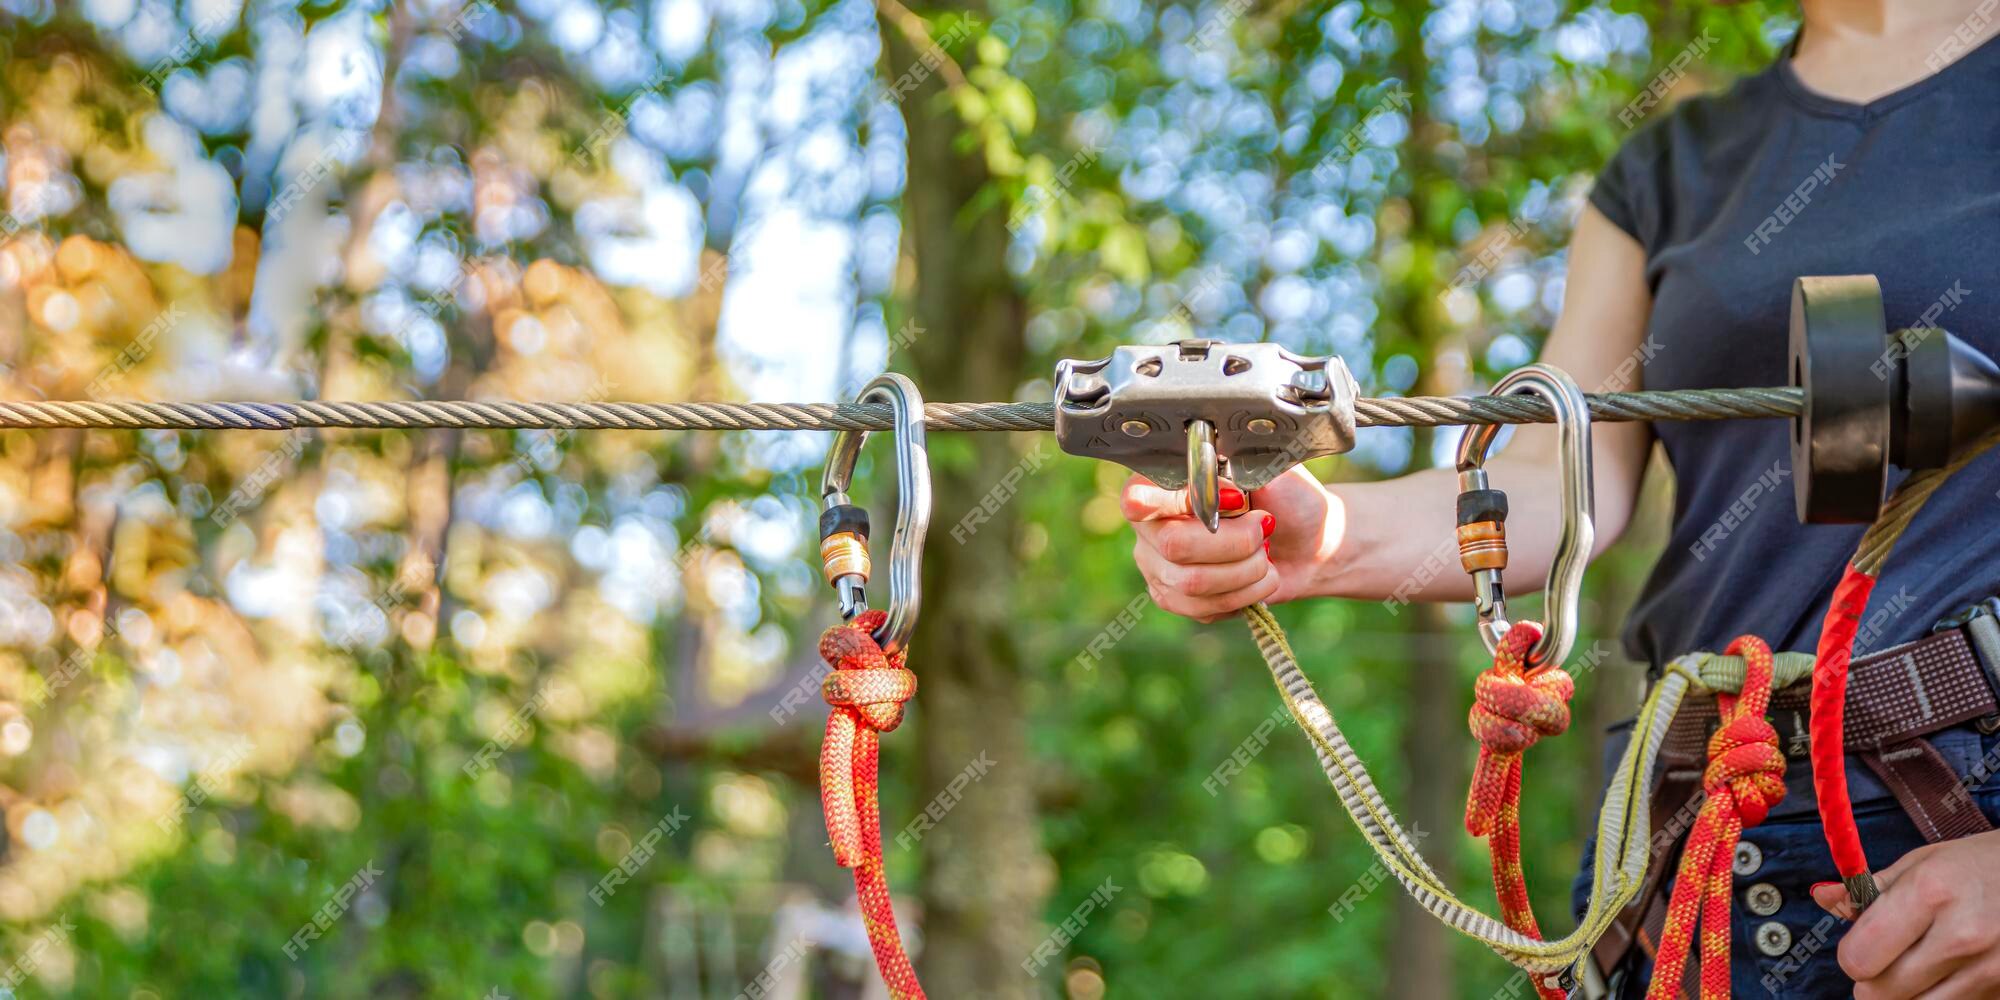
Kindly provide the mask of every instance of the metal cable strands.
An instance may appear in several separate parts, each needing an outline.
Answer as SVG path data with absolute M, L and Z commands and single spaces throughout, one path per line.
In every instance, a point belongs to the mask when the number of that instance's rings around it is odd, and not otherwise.
M 307 428 L 625 429 L 664 430 L 886 430 L 892 427 L 890 407 L 878 404 L 549 402 L 412 400 L 356 402 L 182 402 L 0 401 L 0 428 L 123 428 L 274 431 Z M 1588 396 L 1592 418 L 1606 421 L 1789 418 L 1802 412 L 1804 391 L 1794 388 L 1745 388 L 1601 393 Z M 1548 403 L 1536 396 L 1365 398 L 1356 402 L 1356 426 L 1435 426 L 1469 424 L 1549 423 L 1555 418 Z M 927 428 L 942 431 L 1040 431 L 1054 428 L 1053 403 L 1014 403 L 928 403 L 925 408 Z

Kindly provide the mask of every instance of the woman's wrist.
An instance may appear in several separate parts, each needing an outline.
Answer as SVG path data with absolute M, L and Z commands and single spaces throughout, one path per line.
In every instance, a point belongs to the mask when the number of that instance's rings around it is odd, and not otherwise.
M 1357 571 L 1366 563 L 1364 533 L 1348 531 L 1353 522 L 1358 498 L 1342 486 L 1325 486 L 1327 497 L 1327 509 L 1321 525 L 1321 538 L 1313 563 L 1313 576 L 1307 590 L 1312 596 L 1346 598 L 1365 596 L 1366 588 Z

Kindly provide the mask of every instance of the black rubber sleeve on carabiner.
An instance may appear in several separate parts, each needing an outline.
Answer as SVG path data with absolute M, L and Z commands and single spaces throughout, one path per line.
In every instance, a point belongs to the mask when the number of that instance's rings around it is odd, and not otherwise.
M 843 532 L 853 532 L 865 541 L 869 536 L 869 517 L 866 509 L 859 506 L 842 504 L 831 507 L 822 513 L 819 522 L 820 536 L 822 540 Z
M 1461 491 L 1457 500 L 1457 524 L 1464 525 L 1489 521 L 1504 522 L 1508 512 L 1508 502 L 1505 492 L 1495 489 Z

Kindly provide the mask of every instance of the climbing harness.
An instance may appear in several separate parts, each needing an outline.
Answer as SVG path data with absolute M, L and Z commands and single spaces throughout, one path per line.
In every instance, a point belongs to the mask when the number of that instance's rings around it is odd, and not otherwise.
M 1469 429 L 1459 448 L 1458 538 L 1462 565 L 1474 578 L 1480 634 L 1496 661 L 1477 681 L 1469 723 L 1481 746 L 1467 805 L 1467 830 L 1488 839 L 1501 915 L 1498 921 L 1456 899 L 1418 854 L 1301 671 L 1274 616 L 1262 604 L 1247 610 L 1249 625 L 1286 705 L 1311 741 L 1344 806 L 1383 863 L 1425 909 L 1531 974 L 1539 995 L 1555 999 L 1575 987 L 1583 957 L 1645 882 L 1649 853 L 1648 795 L 1671 724 L 1691 696 L 1715 694 L 1723 719 L 1709 743 L 1703 786 L 1707 794 L 1684 852 L 1655 960 L 1654 997 L 1676 996 L 1698 924 L 1702 926 L 1702 995 L 1707 998 L 1729 995 L 1728 925 L 1734 843 L 1783 796 L 1784 759 L 1764 712 L 1772 691 L 1811 675 L 1811 761 L 1820 812 L 1837 867 L 1858 907 L 1876 896 L 1846 791 L 1844 714 L 1848 660 L 1870 589 L 1890 550 L 1940 483 L 2000 440 L 1990 388 L 2000 382 L 1992 364 L 1949 334 L 1855 342 L 1855 332 L 1879 329 L 1879 288 L 1871 279 L 1803 279 L 1794 287 L 1793 365 L 1810 401 L 1794 439 L 1799 468 L 1824 471 L 1798 477 L 1801 518 L 1836 521 L 1866 508 L 1875 519 L 1836 591 L 1815 658 L 1772 654 L 1759 638 L 1739 637 L 1722 658 L 1700 653 L 1673 661 L 1648 695 L 1604 799 L 1587 908 L 1576 932 L 1556 942 L 1543 941 L 1528 901 L 1519 853 L 1520 754 L 1541 737 L 1565 730 L 1573 681 L 1561 668 L 1573 638 L 1578 585 L 1589 550 L 1588 404 L 1562 373 L 1524 368 L 1495 385 L 1495 397 L 1520 389 L 1544 396 L 1560 428 L 1565 523 L 1546 593 L 1552 629 L 1507 621 L 1500 575 L 1507 563 L 1504 494 L 1490 488 L 1481 465 L 1495 428 Z M 1805 362 L 1813 330 L 1842 330 L 1844 357 L 1890 364 L 1877 407 L 1845 398 L 1813 424 L 1811 401 L 1822 400 L 1833 377 Z M 1943 466 L 1923 469 L 1881 501 L 1890 461 Z M 1954 378 L 1966 386 L 1944 407 L 1931 404 Z M 1857 480 L 1874 483 L 1872 507 L 1856 501 L 1869 495 Z
M 922 399 L 913 382 L 900 374 L 884 374 L 865 386 L 859 400 L 888 402 L 895 422 L 898 509 L 891 549 L 889 610 L 868 610 L 865 589 L 870 573 L 867 510 L 851 503 L 847 492 L 866 431 L 842 431 L 834 440 L 822 482 L 821 552 L 825 577 L 837 593 L 843 623 L 825 631 L 819 649 L 829 667 L 821 691 L 830 708 L 820 759 L 821 803 L 836 864 L 852 869 L 861 915 L 877 964 L 894 1000 L 920 1000 L 925 996 L 900 939 L 884 869 L 878 797 L 879 740 L 902 723 L 904 704 L 916 693 L 916 675 L 906 667 L 907 645 L 919 612 L 922 543 L 928 527 L 931 499 Z

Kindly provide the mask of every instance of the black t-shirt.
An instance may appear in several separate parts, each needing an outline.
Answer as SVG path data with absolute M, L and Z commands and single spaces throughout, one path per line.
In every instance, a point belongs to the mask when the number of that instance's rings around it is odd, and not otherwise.
M 1634 134 L 1598 178 L 1590 202 L 1643 246 L 1652 301 L 1644 389 L 1785 385 L 1790 287 L 1798 276 L 1873 273 L 1880 278 L 1891 328 L 1919 326 L 1927 318 L 1991 355 L 2000 356 L 2000 41 L 1994 39 L 1916 84 L 1860 107 L 1807 91 L 1785 58 L 1720 95 L 1690 99 Z M 1788 420 L 1655 423 L 1678 480 L 1671 537 L 1631 615 L 1624 640 L 1631 655 L 1656 667 L 1684 652 L 1721 649 L 1739 634 L 1759 634 L 1776 650 L 1812 650 L 1835 583 L 1861 535 L 1861 527 L 1801 525 L 1795 519 Z M 1877 649 L 1922 636 L 1936 620 L 2000 589 L 2000 454 L 1984 456 L 1944 485 L 1891 555 L 1862 626 L 1861 649 Z

